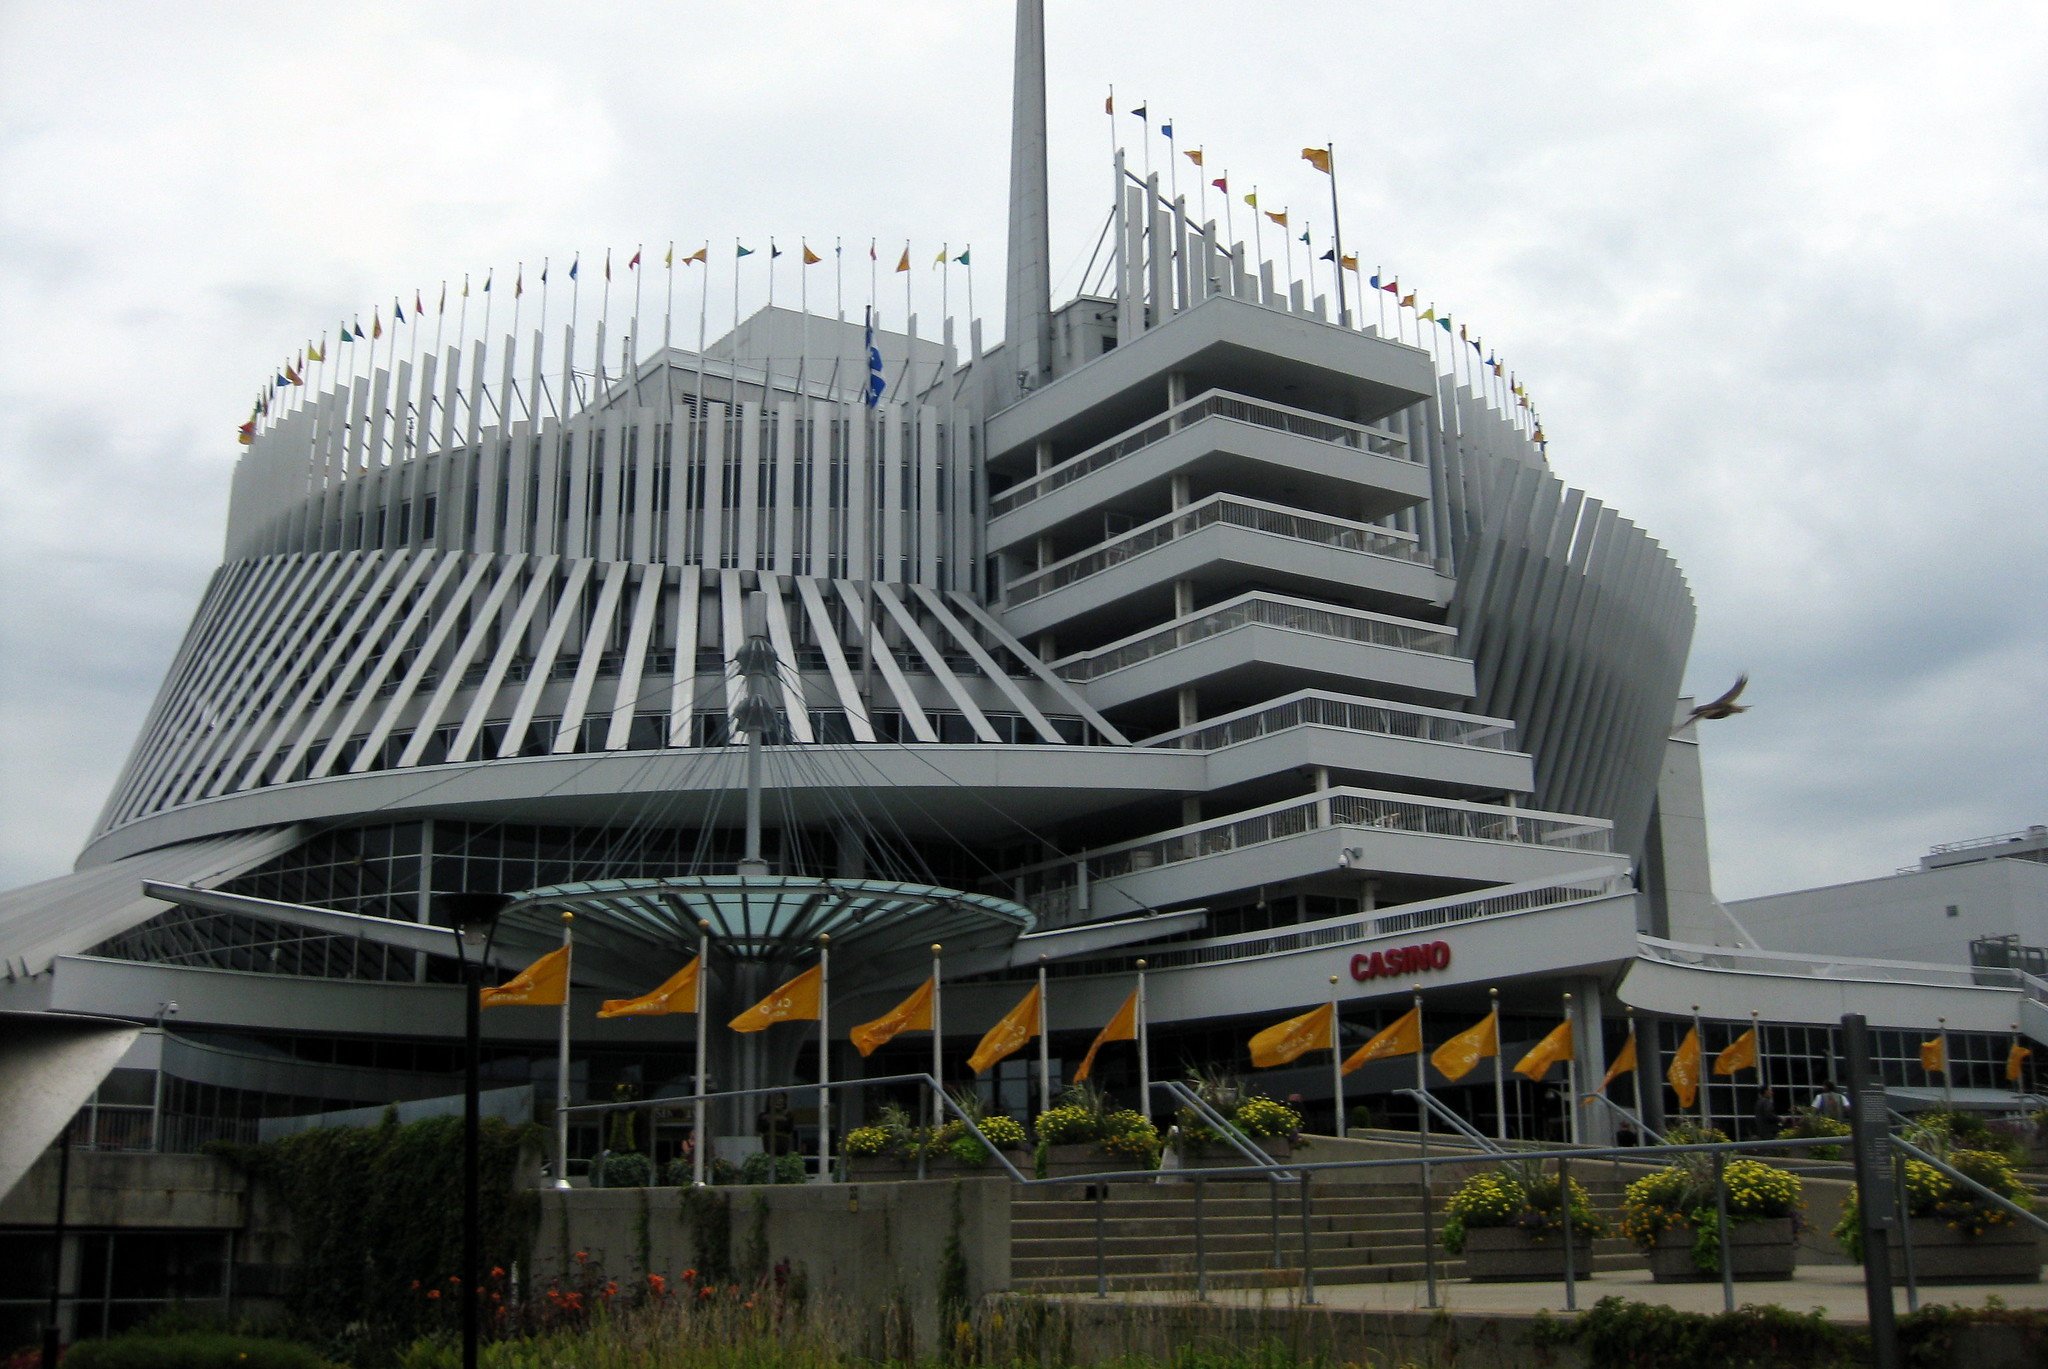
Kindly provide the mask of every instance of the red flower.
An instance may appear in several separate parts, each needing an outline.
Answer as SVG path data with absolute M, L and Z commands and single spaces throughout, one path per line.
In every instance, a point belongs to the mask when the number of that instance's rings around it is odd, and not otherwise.
M 686 1268 L 681 1277 L 688 1282 L 695 1282 L 698 1276 L 698 1271 L 693 1268 Z
M 574 1256 L 575 1260 L 580 1263 L 587 1262 L 589 1258 L 588 1252 L 584 1250 L 578 1250 Z
M 412 1290 L 416 1291 L 421 1288 L 421 1281 L 417 1280 L 412 1280 L 410 1286 Z
M 490 1277 L 497 1279 L 503 1279 L 506 1275 L 505 1269 L 501 1266 L 494 1266 L 490 1272 Z
M 427 1293 L 428 1300 L 439 1300 L 441 1296 L 440 1290 L 436 1289 L 430 1289 Z

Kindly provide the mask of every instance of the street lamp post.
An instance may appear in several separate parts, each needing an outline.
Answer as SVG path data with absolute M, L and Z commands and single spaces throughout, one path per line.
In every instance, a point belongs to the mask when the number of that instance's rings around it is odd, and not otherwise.
M 464 1070 L 462 1316 L 462 1369 L 477 1369 L 480 1261 L 480 1107 L 479 1090 L 480 1012 L 483 971 L 499 913 L 509 900 L 498 894 L 442 895 L 441 905 L 451 911 L 458 933 L 458 954 L 464 998 L 465 1049 Z

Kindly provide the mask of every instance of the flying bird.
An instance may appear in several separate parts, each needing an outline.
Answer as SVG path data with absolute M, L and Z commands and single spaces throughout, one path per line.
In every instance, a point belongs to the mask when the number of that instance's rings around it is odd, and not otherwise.
M 1750 707 L 1736 702 L 1748 684 L 1748 676 L 1741 674 L 1731 688 L 1719 697 L 1706 703 L 1695 706 L 1676 731 L 1699 721 L 1724 719 L 1746 711 Z

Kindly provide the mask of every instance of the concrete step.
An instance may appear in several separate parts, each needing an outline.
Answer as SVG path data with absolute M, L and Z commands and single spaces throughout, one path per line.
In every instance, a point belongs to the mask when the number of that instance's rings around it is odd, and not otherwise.
M 1418 1251 L 1412 1258 L 1367 1262 L 1317 1258 L 1314 1276 L 1319 1287 L 1388 1282 L 1422 1282 L 1428 1273 Z M 1301 1283 L 1300 1265 L 1239 1267 L 1212 1259 L 1208 1263 L 1208 1280 L 1212 1287 L 1292 1287 Z M 1096 1271 L 1092 1260 L 1080 1266 L 1012 1275 L 1018 1291 L 1055 1292 L 1092 1292 L 1096 1286 Z M 1195 1279 L 1192 1260 L 1153 1270 L 1107 1270 L 1112 1289 L 1185 1289 L 1193 1286 Z M 1631 1249 L 1609 1253 L 1596 1249 L 1590 1269 L 1581 1276 L 1595 1278 L 1604 1272 L 1622 1272 L 1641 1268 L 1641 1256 Z M 1463 1278 L 1463 1261 L 1440 1256 L 1435 1269 L 1439 1280 Z
M 1426 1249 L 1417 1234 L 1401 1241 L 1380 1241 L 1355 1245 L 1318 1243 L 1313 1250 L 1317 1268 L 1370 1267 L 1403 1264 L 1422 1265 Z M 1095 1271 L 1096 1257 L 1092 1245 L 1082 1248 L 1063 1245 L 1013 1253 L 1012 1278 Z M 1300 1268 L 1300 1245 L 1285 1242 L 1276 1261 L 1270 1242 L 1262 1244 L 1206 1245 L 1204 1259 L 1212 1271 L 1267 1267 Z M 1171 1251 L 1115 1249 L 1105 1246 L 1102 1262 L 1113 1276 L 1194 1268 L 1193 1249 Z M 1594 1243 L 1594 1260 L 1631 1258 L 1635 1253 L 1625 1241 L 1604 1240 Z

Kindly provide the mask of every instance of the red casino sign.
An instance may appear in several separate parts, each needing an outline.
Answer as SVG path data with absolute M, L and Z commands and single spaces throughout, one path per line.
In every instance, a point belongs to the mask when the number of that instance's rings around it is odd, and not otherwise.
M 1446 941 L 1437 941 L 1359 953 L 1353 956 L 1350 963 L 1350 975 L 1355 981 L 1364 982 L 1388 976 L 1401 976 L 1428 971 L 1441 971 L 1449 968 L 1452 958 L 1451 947 Z

